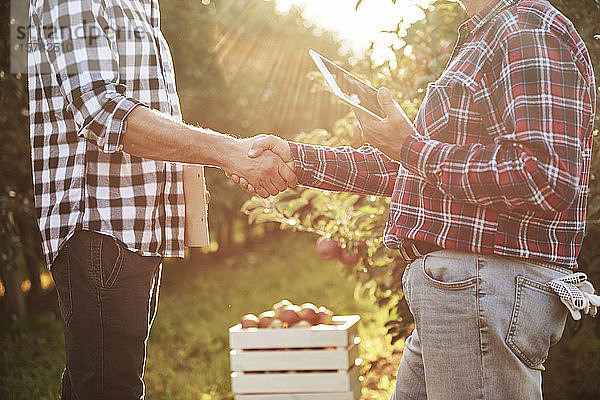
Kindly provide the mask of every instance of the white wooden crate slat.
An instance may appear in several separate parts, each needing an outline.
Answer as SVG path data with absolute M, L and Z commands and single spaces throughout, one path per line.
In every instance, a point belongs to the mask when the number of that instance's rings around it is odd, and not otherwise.
M 347 371 L 327 372 L 315 372 L 263 373 L 250 373 L 236 372 L 232 373 L 232 388 L 234 393 L 239 394 L 276 393 L 304 393 L 327 392 L 340 392 L 351 391 L 358 380 L 358 368 L 355 367 Z
M 295 370 L 335 370 L 348 369 L 353 366 L 358 355 L 358 346 L 354 345 L 349 348 L 343 348 L 311 350 L 253 350 L 249 351 L 239 350 L 234 350 L 230 351 L 231 367 L 232 371 L 272 371 Z
M 254 328 L 242 329 L 240 323 L 230 329 L 230 347 L 233 349 L 258 349 L 291 348 L 330 347 L 346 347 L 350 346 L 357 335 L 357 323 L 361 317 L 355 315 L 349 316 L 334 316 L 333 320 L 337 325 L 319 325 L 307 328 L 288 328 L 284 329 Z
M 309 393 L 295 393 L 273 394 L 258 394 L 236 395 L 234 400 L 359 400 L 361 391 L 360 385 L 356 385 L 353 390 L 344 392 L 331 392 Z

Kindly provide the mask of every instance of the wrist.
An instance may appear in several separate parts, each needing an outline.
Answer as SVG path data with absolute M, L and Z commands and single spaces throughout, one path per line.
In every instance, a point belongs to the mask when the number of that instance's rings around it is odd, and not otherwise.
M 238 141 L 234 137 L 210 131 L 202 131 L 206 139 L 203 145 L 203 152 L 210 165 L 217 167 L 225 171 L 231 170 L 232 162 L 232 155 L 237 154 L 240 152 Z

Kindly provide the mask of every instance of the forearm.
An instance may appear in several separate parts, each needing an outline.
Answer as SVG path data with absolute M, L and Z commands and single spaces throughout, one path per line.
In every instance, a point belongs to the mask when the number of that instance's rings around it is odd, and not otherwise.
M 348 192 L 361 194 L 391 196 L 399 170 L 400 164 L 392 160 L 380 151 L 368 146 L 355 149 L 348 147 L 341 147 L 331 148 L 290 142 L 291 149 L 296 169 L 299 184 L 325 190 Z
M 127 119 L 127 129 L 123 137 L 123 150 L 132 155 L 155 160 L 195 164 L 208 165 L 223 168 L 227 155 L 233 151 L 234 139 L 229 136 L 208 130 L 190 126 L 172 119 L 165 115 L 143 106 L 139 106 L 132 110 Z
M 464 202 L 490 207 L 543 212 L 558 212 L 566 210 L 577 198 L 581 168 L 581 154 L 576 147 L 571 150 L 573 155 L 572 160 L 566 161 L 552 154 L 551 150 L 543 151 L 539 147 L 535 150 L 525 143 L 506 143 L 454 145 L 416 137 L 408 140 L 403 147 L 400 159 L 406 168 L 431 183 L 451 197 Z

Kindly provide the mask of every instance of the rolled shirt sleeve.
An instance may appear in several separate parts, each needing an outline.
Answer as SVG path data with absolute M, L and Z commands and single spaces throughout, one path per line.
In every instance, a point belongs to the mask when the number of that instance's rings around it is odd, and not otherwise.
M 37 2 L 37 6 L 32 9 L 32 36 L 37 39 L 36 46 L 42 46 L 48 59 L 51 70 L 45 72 L 54 74 L 59 85 L 59 89 L 65 100 L 67 110 L 71 113 L 79 135 L 96 144 L 101 151 L 111 153 L 122 150 L 122 138 L 126 128 L 126 117 L 141 102 L 126 95 L 126 86 L 121 83 L 119 71 L 119 56 L 116 50 L 115 38 L 109 23 L 108 12 L 106 2 L 97 0 L 45 0 Z

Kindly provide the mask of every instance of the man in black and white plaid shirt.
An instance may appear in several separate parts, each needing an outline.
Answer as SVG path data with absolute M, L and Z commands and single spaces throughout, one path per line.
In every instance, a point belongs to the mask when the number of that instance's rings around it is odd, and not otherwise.
M 145 358 L 145 343 L 155 313 L 162 257 L 182 257 L 184 249 L 184 205 L 182 163 L 212 165 L 246 178 L 260 187 L 263 198 L 295 185 L 296 175 L 283 160 L 271 153 L 258 161 L 246 157 L 254 139 L 243 140 L 183 124 L 174 79 L 170 52 L 161 32 L 158 0 L 30 0 L 29 83 L 32 155 L 36 204 L 44 252 L 57 288 L 65 336 L 66 366 L 63 376 L 63 399 L 138 399 L 144 396 L 143 374 Z

